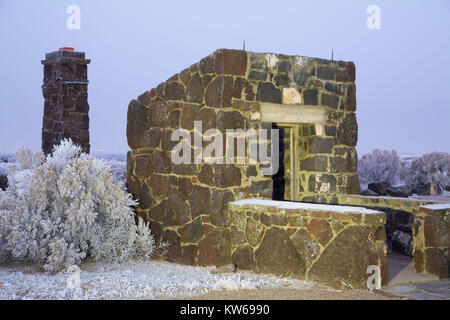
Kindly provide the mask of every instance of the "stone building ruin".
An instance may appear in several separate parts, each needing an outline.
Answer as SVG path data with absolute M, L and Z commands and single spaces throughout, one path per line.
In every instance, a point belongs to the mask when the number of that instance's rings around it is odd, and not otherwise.
M 359 195 L 356 146 L 357 140 L 355 66 L 352 62 L 334 61 L 299 56 L 220 49 L 131 101 L 128 109 L 127 136 L 130 149 L 127 160 L 127 187 L 140 202 L 136 213 L 149 221 L 157 242 L 168 242 L 170 246 L 165 259 L 182 264 L 206 266 L 232 265 L 236 268 L 319 281 L 336 287 L 366 288 L 369 267 L 379 270 L 376 275 L 378 285 L 386 285 L 389 280 L 386 246 L 386 211 L 392 209 L 411 213 L 414 217 L 414 255 L 416 271 L 437 275 L 442 278 L 448 277 L 449 255 L 449 207 L 432 202 L 382 197 L 364 197 Z M 224 145 L 219 157 L 225 157 L 229 148 L 234 151 L 239 137 L 245 139 L 245 153 L 230 163 L 208 163 L 204 161 L 176 164 L 172 160 L 175 146 L 184 140 L 203 142 L 187 149 L 192 159 L 205 152 L 209 141 L 222 134 L 227 142 L 230 137 L 225 134 L 227 129 L 258 132 L 258 148 L 269 149 L 270 161 L 251 161 L 252 143 L 247 135 L 231 135 L 231 143 Z M 259 129 L 279 129 L 278 141 L 273 140 L 271 135 L 262 138 Z M 275 175 L 265 175 L 263 169 L 277 160 L 280 168 Z M 172 134 L 181 129 L 186 132 L 184 139 L 173 141 Z M 210 136 L 208 129 L 218 128 L 218 134 Z M 196 125 L 197 120 L 203 124 L 200 130 Z
M 312 262 L 343 225 L 339 223 L 332 223 L 330 214 L 322 212 L 332 207 L 312 207 L 315 217 L 311 219 L 300 206 L 292 209 L 291 220 L 275 202 L 268 206 L 273 217 L 264 213 L 264 202 L 239 211 L 233 201 L 256 198 L 269 200 L 314 201 L 329 202 L 336 201 L 338 195 L 359 194 L 359 182 L 356 174 L 357 158 L 355 147 L 357 141 L 355 67 L 352 62 L 333 61 L 297 56 L 257 53 L 225 49 L 217 51 L 130 102 L 128 113 L 127 138 L 131 150 L 128 154 L 127 188 L 141 201 L 137 213 L 150 222 L 156 240 L 171 243 L 166 260 L 193 265 L 221 265 L 234 264 L 238 268 L 286 275 L 296 274 L 303 278 L 312 266 Z M 260 172 L 265 163 L 223 164 L 172 164 L 171 153 L 178 141 L 172 141 L 171 136 L 178 127 L 188 130 L 194 139 L 196 135 L 202 136 L 208 128 L 216 128 L 223 132 L 227 129 L 280 129 L 280 170 L 274 176 L 265 176 Z M 375 232 L 376 227 L 383 224 L 384 214 L 370 211 L 361 214 L 357 209 L 347 208 L 348 214 L 340 210 L 335 214 L 356 230 Z M 382 234 L 372 245 L 374 264 L 381 264 L 385 254 L 377 248 L 384 239 Z M 313 247 L 313 258 L 306 259 L 296 252 L 302 246 Z M 290 267 L 270 268 L 274 260 L 290 262 Z M 373 221 L 350 220 L 352 214 L 373 217 Z M 259 141 L 259 147 L 268 147 L 272 143 L 269 136 L 266 141 Z M 194 121 L 202 121 L 202 132 L 195 131 Z M 272 252 L 277 255 L 261 254 L 261 250 Z M 251 152 L 247 143 L 246 161 Z
M 296 56 L 254 53 L 235 50 L 219 50 L 198 62 L 129 103 L 127 134 L 129 146 L 132 150 L 129 155 L 130 165 L 129 184 L 134 193 L 151 187 L 153 178 L 161 180 L 165 196 L 170 187 L 169 178 L 183 176 L 195 187 L 206 186 L 221 199 L 242 199 L 252 197 L 283 200 L 310 201 L 319 194 L 330 200 L 337 194 L 359 194 L 359 182 L 356 174 L 357 162 L 356 146 L 357 138 L 355 79 L 355 65 L 351 62 L 340 62 Z M 203 134 L 208 128 L 216 128 L 223 132 L 228 129 L 280 128 L 283 137 L 280 144 L 281 168 L 275 177 L 262 175 L 260 166 L 265 164 L 222 165 L 171 165 L 170 153 L 175 144 L 170 138 L 171 133 L 178 128 L 189 130 L 193 136 Z M 203 132 L 194 132 L 195 120 L 203 122 Z M 160 201 L 153 200 L 147 210 Z M 270 146 L 270 136 L 266 142 Z

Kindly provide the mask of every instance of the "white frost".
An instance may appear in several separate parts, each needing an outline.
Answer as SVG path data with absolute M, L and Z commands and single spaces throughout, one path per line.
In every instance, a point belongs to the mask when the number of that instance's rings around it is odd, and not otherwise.
M 267 275 L 258 275 L 250 273 L 212 273 L 214 268 L 196 267 L 180 265 L 161 261 L 153 261 L 149 262 L 129 262 L 120 264 L 87 262 L 81 266 L 79 289 L 71 289 L 67 286 L 70 275 L 59 273 L 55 275 L 35 271 L 29 266 L 6 265 L 0 266 L 0 299 L 156 299 L 199 295 L 218 290 L 238 290 L 289 287 L 297 289 L 309 289 L 314 285 L 310 282 L 288 278 L 283 278 Z
M 450 210 L 450 203 L 443 203 L 441 204 L 437 204 L 425 205 L 421 207 L 424 208 L 432 210 Z
M 330 211 L 342 213 L 350 212 L 351 213 L 372 214 L 376 214 L 381 213 L 380 211 L 372 210 L 361 207 L 357 207 L 336 205 L 317 204 L 309 203 L 296 202 L 280 201 L 257 199 L 246 199 L 232 202 L 232 204 L 243 206 L 241 205 L 251 205 L 270 206 L 274 206 L 280 209 L 288 209 L 311 210 Z

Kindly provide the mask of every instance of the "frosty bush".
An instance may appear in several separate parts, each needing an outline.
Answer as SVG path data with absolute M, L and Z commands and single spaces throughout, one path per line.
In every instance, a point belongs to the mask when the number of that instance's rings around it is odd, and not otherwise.
M 358 164 L 358 175 L 361 181 L 366 183 L 379 182 L 386 181 L 392 184 L 396 183 L 398 178 L 398 174 L 400 169 L 400 158 L 395 150 L 390 151 L 386 150 L 375 149 L 370 153 L 364 155 L 359 159 Z
M 402 171 L 401 175 L 403 180 L 409 185 L 413 187 L 434 183 L 438 185 L 442 189 L 450 187 L 450 154 L 445 152 L 432 152 L 424 155 L 411 161 Z
M 154 251 L 154 239 L 147 224 L 140 219 L 135 224 L 135 215 L 130 206 L 138 204 L 120 186 L 113 183 L 113 175 L 104 161 L 82 153 L 80 148 L 68 140 L 63 140 L 60 145 L 55 147 L 52 155 L 45 158 L 41 151 L 34 154 L 30 151 L 22 148 L 16 153 L 18 164 L 9 171 L 10 185 L 6 192 L 0 192 L 0 259 L 11 259 L 21 261 L 34 261 L 42 264 L 45 270 L 52 271 L 60 270 L 74 264 L 80 264 L 84 258 L 90 257 L 95 260 L 120 261 L 131 259 L 149 259 Z

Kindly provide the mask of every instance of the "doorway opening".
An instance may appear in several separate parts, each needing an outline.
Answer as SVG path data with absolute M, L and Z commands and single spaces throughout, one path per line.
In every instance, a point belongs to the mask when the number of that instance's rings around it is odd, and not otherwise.
M 300 130 L 302 125 L 312 125 L 322 129 L 318 131 L 323 133 L 323 128 L 325 116 L 325 108 L 318 106 L 314 106 L 295 104 L 283 104 L 263 103 L 261 107 L 261 122 L 272 123 L 272 128 L 279 129 L 279 162 L 280 166 L 278 172 L 272 176 L 273 184 L 273 191 L 272 196 L 273 200 L 282 200 L 297 201 L 300 199 L 301 191 L 299 172 L 300 164 L 299 160 L 301 148 L 300 141 Z
M 410 212 L 385 208 L 378 208 L 377 206 L 376 210 L 383 211 L 386 213 L 386 240 L 389 275 L 389 284 L 396 284 L 417 281 L 435 280 L 435 277 L 424 273 L 416 273 L 415 270 L 413 245 L 414 223 L 414 215 Z

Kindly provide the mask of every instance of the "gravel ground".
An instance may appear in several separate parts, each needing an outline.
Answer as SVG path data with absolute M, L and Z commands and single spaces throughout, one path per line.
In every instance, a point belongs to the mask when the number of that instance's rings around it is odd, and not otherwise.
M 216 291 L 203 295 L 189 297 L 189 299 L 196 300 L 401 300 L 401 298 L 396 296 L 383 293 L 377 293 L 366 290 L 349 290 L 339 291 L 330 289 L 324 286 L 316 285 L 308 289 L 276 288 L 270 289 L 248 290 L 220 291 Z M 176 299 L 183 299 L 183 297 L 179 297 Z

